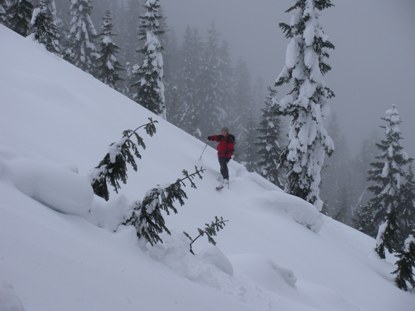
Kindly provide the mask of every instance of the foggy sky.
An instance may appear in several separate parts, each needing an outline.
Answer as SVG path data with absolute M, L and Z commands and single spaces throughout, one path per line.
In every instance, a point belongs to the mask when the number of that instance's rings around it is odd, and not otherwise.
M 415 100 L 413 94 L 415 90 L 415 17 L 415 0 L 333 0 L 335 7 L 324 11 L 321 19 L 325 32 L 337 48 L 331 52 L 330 63 L 334 69 L 325 77 L 327 85 L 334 90 L 336 97 L 330 101 L 332 109 L 336 114 L 342 131 L 352 146 L 352 151 L 356 151 L 364 138 L 384 123 L 380 119 L 394 103 L 402 116 L 403 147 L 415 158 Z M 161 0 L 169 26 L 175 29 L 180 38 L 187 25 L 198 27 L 203 32 L 214 22 L 217 29 L 229 43 L 233 59 L 241 57 L 247 62 L 254 77 L 259 76 L 263 78 L 265 85 L 272 85 L 284 65 L 287 41 L 278 26 L 278 22 L 288 22 L 292 14 L 283 12 L 293 4 L 295 0 Z

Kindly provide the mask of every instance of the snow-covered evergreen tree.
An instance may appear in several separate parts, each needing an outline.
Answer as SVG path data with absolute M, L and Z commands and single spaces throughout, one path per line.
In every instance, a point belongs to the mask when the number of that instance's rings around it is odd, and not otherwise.
M 65 49 L 65 43 L 68 36 L 64 33 L 66 32 L 65 26 L 62 20 L 58 15 L 58 11 L 56 5 L 55 0 L 45 0 L 48 10 L 52 15 L 54 25 L 55 25 L 56 29 L 57 41 L 58 41 L 62 56 Z
M 44 0 L 46 6 L 48 11 L 52 16 L 55 25 L 58 29 L 60 35 L 61 31 L 60 27 L 61 28 L 63 27 L 63 23 L 62 19 L 58 16 L 58 12 L 55 0 L 48 0 Z M 37 0 L 33 2 L 36 4 L 37 2 L 37 7 L 41 6 L 40 5 L 41 0 Z M 68 2 L 67 1 L 67 0 L 60 0 L 62 1 Z M 56 0 L 56 1 L 60 1 L 58 0 Z
M 164 74 L 163 69 L 163 65 L 162 46 L 160 42 L 159 37 L 163 32 L 160 25 L 160 21 L 162 17 L 160 13 L 160 5 L 159 0 L 146 0 L 144 4 L 146 11 L 144 15 L 140 17 L 139 34 L 139 40 L 144 42 L 143 46 L 139 51 L 143 57 L 141 66 L 135 66 L 133 74 L 133 81 L 131 86 L 133 94 L 133 100 L 165 119 L 166 117 L 166 110 L 163 78 Z
M 58 31 L 54 17 L 52 13 L 48 8 L 46 0 L 41 0 L 39 6 L 35 9 L 33 13 L 32 24 L 32 32 L 35 40 L 44 45 L 48 51 L 60 55 L 61 53 L 61 48 L 58 39 L 59 38 Z
M 286 11 L 293 12 L 290 24 L 281 23 L 280 26 L 285 34 L 290 40 L 287 47 L 286 56 L 286 63 L 276 82 L 276 87 L 291 82 L 293 86 L 292 90 L 278 102 L 279 111 L 283 115 L 290 117 L 289 142 L 287 150 L 284 154 L 284 160 L 288 175 L 288 179 L 285 188 L 288 193 L 298 196 L 313 204 L 321 210 L 323 203 L 320 198 L 319 189 L 321 178 L 320 174 L 326 156 L 331 154 L 334 150 L 334 145 L 323 124 L 323 120 L 327 114 L 328 106 L 327 100 L 333 97 L 334 93 L 324 84 L 323 77 L 331 68 L 327 63 L 329 49 L 334 49 L 333 45 L 328 39 L 319 21 L 320 12 L 333 6 L 330 0 L 296 0 L 294 5 Z
M 49 11 L 52 15 L 56 25 L 57 25 L 61 22 L 60 21 L 57 15 L 57 10 L 55 0 L 45 0 L 46 5 Z
M 352 183 L 352 200 L 354 209 L 352 223 L 353 223 L 353 227 L 360 231 L 365 232 L 365 229 L 371 221 L 371 217 L 365 207 L 370 197 L 370 193 L 367 188 L 369 187 L 367 177 L 367 173 L 370 167 L 372 160 L 377 156 L 378 152 L 376 145 L 376 142 L 380 140 L 382 136 L 380 129 L 376 129 L 362 142 L 360 150 L 352 160 L 350 168 Z
M 25 37 L 29 34 L 30 27 L 33 11 L 33 6 L 31 2 L 27 0 L 17 0 L 16 2 L 11 4 L 7 11 L 7 26 L 16 32 Z
M 7 23 L 7 14 L 6 16 L 7 9 L 6 2 L 3 0 L 1 0 L 0 3 L 0 23 L 6 25 Z
M 414 172 L 412 163 L 411 163 L 406 174 L 405 182 L 402 186 L 401 192 L 402 194 L 402 204 L 400 204 L 398 213 L 399 217 L 398 221 L 399 223 L 400 230 L 402 234 L 399 238 L 400 241 L 404 241 L 404 240 L 409 234 L 415 230 L 415 185 Z
M 265 106 L 262 110 L 262 116 L 259 129 L 257 131 L 257 140 L 258 152 L 260 159 L 258 163 L 259 173 L 268 180 L 280 187 L 281 187 L 280 176 L 280 157 L 281 153 L 280 140 L 280 120 L 277 108 L 275 104 L 272 100 L 276 94 L 276 89 L 269 87 L 269 95 L 265 101 Z
M 402 200 L 402 185 L 404 181 L 407 166 L 411 160 L 401 145 L 401 133 L 399 126 L 401 119 L 395 106 L 386 111 L 385 117 L 382 118 L 387 124 L 381 127 L 385 130 L 385 137 L 376 145 L 380 153 L 376 158 L 376 161 L 371 163 L 371 168 L 368 173 L 368 180 L 372 183 L 368 190 L 374 195 L 363 209 L 367 222 L 367 227 L 363 228 L 365 232 L 373 236 L 378 228 L 377 241 L 377 245 L 376 250 L 381 257 L 384 257 L 384 251 L 385 247 L 390 251 L 399 249 L 398 233 L 399 229 L 397 222 L 398 214 Z
M 114 35 L 112 32 L 113 26 L 112 21 L 111 14 L 108 10 L 103 19 L 100 45 L 100 50 L 99 52 L 100 56 L 97 60 L 97 69 L 96 67 L 97 76 L 101 81 L 113 88 L 117 90 L 118 82 L 122 80 L 120 72 L 124 69 L 117 59 L 117 55 L 120 49 L 113 41 L 112 39 Z
M 95 39 L 97 38 L 97 33 L 94 25 L 91 19 L 91 15 L 93 7 L 90 0 L 71 0 L 70 11 L 71 16 L 69 38 L 69 51 L 67 52 L 69 61 L 79 68 L 92 74 L 94 73 L 96 61 L 99 56 L 95 43 Z
M 415 236 L 414 238 L 415 231 L 412 232 L 404 242 L 403 247 L 398 253 L 398 260 L 396 263 L 397 269 L 392 273 L 397 275 L 395 279 L 396 285 L 401 289 L 406 291 L 411 288 L 415 288 L 414 269 L 415 271 Z
M 398 250 L 399 241 L 398 237 L 400 233 L 400 229 L 398 225 L 397 211 L 396 207 L 388 209 L 384 220 L 379 227 L 378 232 L 376 239 L 376 246 L 375 250 L 381 259 L 385 259 L 386 255 L 385 254 L 385 249 L 392 253 Z

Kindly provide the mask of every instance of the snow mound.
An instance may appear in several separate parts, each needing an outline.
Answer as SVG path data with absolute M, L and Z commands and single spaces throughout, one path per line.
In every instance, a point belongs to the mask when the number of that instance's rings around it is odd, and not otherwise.
M 292 271 L 281 267 L 278 265 L 271 259 L 258 254 L 244 254 L 231 257 L 232 261 L 237 269 L 248 277 L 253 281 L 262 287 L 267 289 L 272 292 L 278 292 L 285 288 L 290 288 L 295 289 L 296 287 L 297 278 Z
M 86 178 L 77 174 L 70 170 L 49 163 L 20 156 L 11 152 L 4 152 L 5 148 L 0 148 L 3 152 L 0 153 L 0 180 L 11 182 L 19 191 L 39 202 L 55 210 L 66 214 L 84 216 L 91 207 L 94 195 L 91 186 Z
M 85 215 L 85 219 L 91 223 L 101 228 L 114 232 L 117 230 L 121 223 L 125 221 L 130 214 L 132 207 L 127 198 L 123 194 L 111 199 L 108 202 L 101 198 L 97 196 L 95 196 L 88 214 Z
M 261 205 L 266 207 L 272 210 L 278 211 L 287 216 L 291 218 L 298 223 L 306 227 L 315 233 L 319 232 L 323 225 L 323 218 L 321 213 L 312 205 L 299 198 L 292 196 L 280 191 L 269 191 L 261 195 L 262 196 L 257 199 Z
M 22 303 L 16 294 L 12 285 L 8 283 L 2 282 L 0 284 L 0 310 L 3 311 L 23 311 L 25 310 Z
M 248 172 L 243 165 L 236 163 L 232 163 L 236 173 L 236 181 L 245 182 L 248 180 L 251 181 L 265 191 L 261 191 L 261 194 L 256 197 L 253 202 L 253 206 L 260 206 L 268 208 L 269 210 L 281 212 L 281 214 L 309 229 L 314 232 L 319 232 L 323 225 L 323 217 L 316 207 L 309 203 L 297 197 L 289 195 L 274 184 L 262 177 L 256 173 Z M 239 189 L 240 194 L 245 193 L 249 189 L 243 190 Z
M 215 266 L 227 274 L 233 276 L 234 273 L 232 264 L 229 260 L 218 247 L 208 247 L 201 251 L 199 255 L 204 261 L 209 263 Z
M 148 251 L 151 257 L 165 265 L 177 274 L 186 278 L 196 283 L 209 286 L 218 289 L 226 289 L 227 285 L 232 284 L 233 266 L 229 260 L 217 247 L 206 249 L 199 254 L 192 255 L 189 250 L 189 240 L 183 235 L 172 233 L 172 235 L 163 235 L 163 244 L 158 244 L 153 247 L 148 247 Z

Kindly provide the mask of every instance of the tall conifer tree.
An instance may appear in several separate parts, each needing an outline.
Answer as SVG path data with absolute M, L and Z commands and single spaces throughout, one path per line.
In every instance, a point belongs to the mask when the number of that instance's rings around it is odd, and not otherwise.
M 368 190 L 367 172 L 370 168 L 370 164 L 377 155 L 378 153 L 376 145 L 376 142 L 380 140 L 381 134 L 376 128 L 362 143 L 360 150 L 352 160 L 350 172 L 352 176 L 350 177 L 353 181 L 352 186 L 352 196 L 354 199 L 353 203 L 354 209 L 352 223 L 353 221 L 353 227 L 365 233 L 365 229 L 370 221 L 370 215 L 366 215 L 367 211 L 364 208 L 367 204 L 368 199 L 370 199 L 370 194 Z
M 402 234 L 398 240 L 403 241 L 413 232 L 415 232 L 415 185 L 414 172 L 412 163 L 411 163 L 406 174 L 405 182 L 402 186 L 402 203 L 400 206 L 398 214 L 399 214 L 399 226 L 401 229 Z
M 59 38 L 58 31 L 54 17 L 52 13 L 48 8 L 46 0 L 41 0 L 38 9 L 37 7 L 34 11 L 32 23 L 33 23 L 32 30 L 35 39 L 41 44 L 45 46 L 47 50 L 58 55 L 61 54 L 61 48 L 58 39 Z
M 29 33 L 30 25 L 32 17 L 33 11 L 33 6 L 31 2 L 27 0 L 18 0 L 8 8 L 7 13 L 7 26 L 22 36 L 26 37 Z
M 120 48 L 114 43 L 112 39 L 114 35 L 112 32 L 113 26 L 112 21 L 111 14 L 108 10 L 103 19 L 102 28 L 102 32 L 100 35 L 100 56 L 97 60 L 97 77 L 103 82 L 113 88 L 117 90 L 118 82 L 122 79 L 120 73 L 123 69 L 117 58 L 117 55 L 120 50 Z
M 95 67 L 96 61 L 99 56 L 97 49 L 94 42 L 97 37 L 97 33 L 91 18 L 91 15 L 93 7 L 90 0 L 71 0 L 70 12 L 71 17 L 69 39 L 69 48 L 68 55 L 69 61 L 79 68 L 92 74 L 95 72 Z
M 328 106 L 327 100 L 333 97 L 334 93 L 324 84 L 323 77 L 331 68 L 327 63 L 328 51 L 334 47 L 324 32 L 319 20 L 320 12 L 325 9 L 329 8 L 333 5 L 330 0 L 296 0 L 294 5 L 286 11 L 294 13 L 289 25 L 281 22 L 280 26 L 287 37 L 290 41 L 287 47 L 286 58 L 286 64 L 276 81 L 276 86 L 291 83 L 293 87 L 291 91 L 277 103 L 281 114 L 290 117 L 289 142 L 284 157 L 288 178 L 285 189 L 289 193 L 297 196 L 315 205 L 318 209 L 322 209 L 323 203 L 320 198 L 319 189 L 321 178 L 320 174 L 326 156 L 331 154 L 334 150 L 334 145 L 323 124 L 323 120 L 327 114 Z
M 380 154 L 376 157 L 376 161 L 371 163 L 368 180 L 372 183 L 368 190 L 374 195 L 363 209 L 364 214 L 367 219 L 366 228 L 363 228 L 365 232 L 373 236 L 377 233 L 377 245 L 376 250 L 381 258 L 385 257 L 385 248 L 391 252 L 400 248 L 399 238 L 398 215 L 402 202 L 402 190 L 407 166 L 411 160 L 401 145 L 401 132 L 399 128 L 401 121 L 399 114 L 395 106 L 386 111 L 385 117 L 381 119 L 385 121 L 386 125 L 381 126 L 384 130 L 385 136 L 380 143 L 376 144 Z
M 270 87 L 269 89 L 269 95 L 265 101 L 265 106 L 262 110 L 262 115 L 259 129 L 257 130 L 258 134 L 256 143 L 258 147 L 260 159 L 258 165 L 259 173 L 268 180 L 280 187 L 281 187 L 280 168 L 280 157 L 281 153 L 280 140 L 280 120 L 278 110 L 272 99 L 276 94 L 276 90 Z
M 141 66 L 135 66 L 133 74 L 133 82 L 131 86 L 133 94 L 133 100 L 162 117 L 166 119 L 166 111 L 163 76 L 164 76 L 163 65 L 162 46 L 159 37 L 163 32 L 161 28 L 160 21 L 162 17 L 160 13 L 160 5 L 159 0 L 146 0 L 144 6 L 146 10 L 145 14 L 140 17 L 139 34 L 139 40 L 144 41 L 143 46 L 139 51 L 143 57 Z
M 409 290 L 410 288 L 415 289 L 415 280 L 414 276 L 415 264 L 415 230 L 413 233 L 408 236 L 404 242 L 402 249 L 398 253 L 398 260 L 396 263 L 397 269 L 392 273 L 396 275 L 395 282 L 397 286 L 401 289 L 405 291 Z
M 7 14 L 6 16 L 7 9 L 6 2 L 3 0 L 1 0 L 0 3 L 0 23 L 6 25 L 7 25 Z
M 400 233 L 400 229 L 398 226 L 398 220 L 397 209 L 392 207 L 393 208 L 389 208 L 383 222 L 381 224 L 378 229 L 378 234 L 376 238 L 376 246 L 375 250 L 381 259 L 386 259 L 385 250 L 388 250 L 390 254 L 398 250 L 399 250 L 399 240 L 398 240 Z

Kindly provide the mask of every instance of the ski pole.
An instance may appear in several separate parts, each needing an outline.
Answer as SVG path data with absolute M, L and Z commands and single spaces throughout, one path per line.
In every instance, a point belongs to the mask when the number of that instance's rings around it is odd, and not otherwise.
M 207 143 L 206 143 L 202 152 L 199 158 L 199 161 L 201 161 L 202 157 L 207 146 Z

